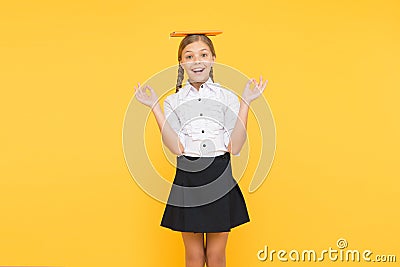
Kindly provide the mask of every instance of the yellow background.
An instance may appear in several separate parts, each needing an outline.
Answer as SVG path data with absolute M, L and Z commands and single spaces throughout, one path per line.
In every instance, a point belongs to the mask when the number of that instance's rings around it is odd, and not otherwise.
M 398 208 L 400 188 L 398 163 L 400 147 L 399 105 L 400 93 L 400 5 L 398 1 L 246 1 L 240 5 L 228 1 L 203 1 L 197 2 L 175 1 L 118 1 L 10 1 L 2 3 L 0 10 L 0 103 L 1 121 L 0 144 L 1 149 L 0 170 L 0 265 L 36 265 L 77 267 L 100 266 L 184 266 L 184 248 L 180 234 L 159 226 L 164 204 L 153 199 L 143 192 L 133 180 L 125 164 L 121 140 L 122 127 L 125 111 L 133 95 L 133 86 L 163 69 L 176 63 L 180 38 L 168 38 L 171 31 L 207 29 L 223 30 L 223 34 L 213 39 L 217 54 L 217 61 L 234 67 L 256 79 L 261 73 L 270 81 L 264 93 L 272 109 L 277 129 L 277 150 L 272 168 L 265 183 L 251 195 L 247 190 L 251 178 L 245 175 L 240 182 L 249 210 L 251 223 L 232 229 L 227 246 L 227 266 L 305 265 L 310 266 L 327 264 L 352 266 L 357 264 L 343 262 L 301 263 L 259 262 L 255 253 L 266 245 L 271 249 L 321 249 L 336 248 L 336 240 L 341 237 L 346 238 L 350 249 L 370 249 L 376 254 L 400 254 L 398 243 L 400 237 Z

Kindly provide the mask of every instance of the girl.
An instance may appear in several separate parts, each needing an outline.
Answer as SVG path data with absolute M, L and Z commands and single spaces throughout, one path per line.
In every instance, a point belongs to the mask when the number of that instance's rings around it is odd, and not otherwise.
M 169 95 L 165 100 L 163 114 L 154 90 L 149 85 L 135 87 L 135 96 L 138 101 L 150 107 L 156 119 L 162 135 L 162 140 L 171 152 L 177 155 L 177 165 L 176 172 L 169 198 L 160 225 L 181 232 L 185 248 L 185 255 L 186 267 L 203 267 L 205 263 L 210 267 L 219 267 L 226 266 L 225 250 L 230 229 L 250 221 L 245 202 L 241 190 L 232 176 L 230 154 L 239 155 L 246 138 L 247 117 L 250 103 L 262 94 L 268 81 L 250 79 L 244 88 L 240 101 L 232 91 L 219 87 L 213 80 L 213 66 L 216 56 L 213 44 L 207 35 L 194 33 L 186 35 L 181 41 L 178 52 L 179 68 L 175 94 Z M 188 82 L 182 87 L 184 71 L 188 74 Z M 206 244 L 204 244 L 204 232 L 206 236 Z M 255 88 L 250 89 L 253 83 Z M 146 94 L 148 88 L 150 95 Z

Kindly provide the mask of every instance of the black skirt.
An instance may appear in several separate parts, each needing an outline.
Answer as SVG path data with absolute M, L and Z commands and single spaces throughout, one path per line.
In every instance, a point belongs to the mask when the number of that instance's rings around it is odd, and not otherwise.
M 200 233 L 213 232 L 230 232 L 231 228 L 235 227 L 250 221 L 244 197 L 239 186 L 232 175 L 230 153 L 227 152 L 223 155 L 212 157 L 194 157 L 183 155 L 177 157 L 177 164 L 176 173 L 160 225 L 175 231 Z

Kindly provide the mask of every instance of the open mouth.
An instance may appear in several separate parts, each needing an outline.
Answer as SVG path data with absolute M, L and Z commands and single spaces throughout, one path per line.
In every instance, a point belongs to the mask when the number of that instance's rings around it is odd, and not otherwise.
M 191 70 L 195 73 L 201 73 L 206 69 L 204 68 L 196 68 Z

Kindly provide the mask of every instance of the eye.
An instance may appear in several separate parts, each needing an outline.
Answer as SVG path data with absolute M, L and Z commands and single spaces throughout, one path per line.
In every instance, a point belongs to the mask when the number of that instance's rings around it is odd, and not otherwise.
M 187 59 L 191 59 L 192 56 L 190 55 L 185 57 Z
M 207 57 L 208 55 L 209 54 L 205 53 L 201 55 L 203 55 L 203 57 Z

